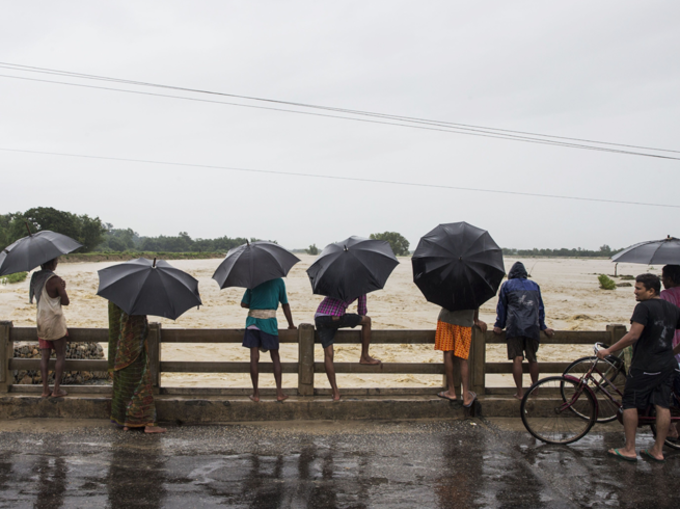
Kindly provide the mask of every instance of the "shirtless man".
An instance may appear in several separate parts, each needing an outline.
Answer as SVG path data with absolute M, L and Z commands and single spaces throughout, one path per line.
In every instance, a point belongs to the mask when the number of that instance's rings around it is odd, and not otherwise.
M 62 307 L 69 305 L 70 301 L 65 289 L 66 285 L 65 281 L 54 273 L 58 263 L 58 257 L 41 265 L 41 270 L 33 274 L 30 285 L 30 298 L 36 296 L 37 308 L 37 332 L 41 354 L 41 373 L 43 389 L 42 397 L 62 397 L 67 395 L 66 391 L 59 389 L 64 367 L 68 333 Z M 50 391 L 48 380 L 48 367 L 52 348 L 56 353 L 55 378 L 54 389 Z

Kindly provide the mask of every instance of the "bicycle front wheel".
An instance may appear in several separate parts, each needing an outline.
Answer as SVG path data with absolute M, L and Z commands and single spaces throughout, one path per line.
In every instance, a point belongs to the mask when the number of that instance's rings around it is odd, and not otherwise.
M 593 362 L 597 362 L 596 368 L 592 374 L 592 378 L 588 380 L 588 384 L 597 398 L 598 406 L 597 422 L 604 423 L 615 420 L 621 404 L 621 397 L 626 380 L 625 368 L 623 362 L 616 358 L 612 360 L 597 359 L 596 355 L 575 360 L 562 374 L 581 378 L 591 367 Z M 581 415 L 583 419 L 588 419 L 589 415 Z M 578 408 L 573 410 L 578 414 Z M 605 390 L 611 397 L 607 396 Z
M 590 391 L 583 385 L 575 381 L 559 376 L 543 378 L 531 386 L 523 397 L 520 407 L 522 420 L 527 430 L 536 438 L 544 442 L 554 444 L 568 444 L 576 441 L 585 436 L 595 423 L 597 418 L 596 402 Z

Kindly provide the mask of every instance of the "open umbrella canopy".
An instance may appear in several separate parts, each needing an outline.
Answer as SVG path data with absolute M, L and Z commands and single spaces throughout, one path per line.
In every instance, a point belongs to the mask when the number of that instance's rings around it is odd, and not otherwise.
M 98 271 L 100 283 L 97 294 L 113 302 L 129 315 L 153 315 L 175 320 L 191 307 L 202 305 L 198 290 L 198 281 L 188 274 L 172 266 L 164 260 L 153 261 L 143 258 L 139 258 L 134 260 L 109 267 Z
M 349 301 L 367 293 L 383 288 L 390 274 L 399 263 L 394 254 L 388 242 L 352 236 L 340 242 L 328 244 L 307 271 L 314 294 L 327 296 L 345 301 Z
M 212 277 L 219 285 L 221 289 L 229 287 L 241 287 L 252 289 L 265 282 L 281 277 L 285 277 L 293 266 L 300 261 L 295 255 L 277 244 L 265 241 L 248 242 L 248 243 L 229 250 L 225 258 L 218 267 Z
M 428 301 L 435 303 L 451 311 L 469 309 L 476 309 L 495 295 L 505 273 L 501 248 L 494 242 L 488 232 L 465 222 L 459 222 L 439 225 L 420 239 L 412 258 L 414 281 Z
M 669 264 L 680 265 L 680 240 L 669 236 L 666 239 L 642 242 L 631 246 L 618 253 L 611 258 L 613 262 L 620 263 L 661 264 Z
M 0 276 L 32 270 L 44 263 L 82 247 L 80 243 L 67 236 L 48 230 L 42 230 L 20 239 L 5 248 L 0 254 Z

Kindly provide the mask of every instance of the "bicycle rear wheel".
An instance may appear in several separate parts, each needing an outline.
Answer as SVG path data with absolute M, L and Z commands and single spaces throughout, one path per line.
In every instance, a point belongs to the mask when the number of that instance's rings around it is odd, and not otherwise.
M 520 408 L 522 420 L 527 430 L 536 438 L 547 443 L 556 444 L 568 444 L 578 440 L 588 433 L 596 421 L 597 417 L 596 403 L 594 398 L 584 385 L 561 376 L 554 376 L 540 380 L 530 387 L 523 397 Z
M 588 380 L 588 384 L 597 398 L 598 406 L 597 422 L 605 423 L 615 420 L 621 404 L 621 396 L 614 390 L 614 386 L 622 393 L 626 380 L 625 367 L 622 361 L 617 357 L 606 360 L 599 359 L 595 356 L 580 358 L 567 367 L 563 374 L 581 378 L 592 366 L 593 362 L 597 360 L 597 371 L 593 371 L 592 377 L 600 384 L 600 388 L 592 379 Z M 604 394 L 603 389 L 606 389 L 613 399 Z M 589 418 L 588 414 L 580 416 L 585 419 Z M 579 416 L 578 409 L 573 409 Z

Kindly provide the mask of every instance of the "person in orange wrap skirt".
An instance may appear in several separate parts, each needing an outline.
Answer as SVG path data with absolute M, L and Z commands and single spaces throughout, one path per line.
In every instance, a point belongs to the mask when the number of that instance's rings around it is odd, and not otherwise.
M 468 408 L 472 406 L 477 397 L 476 393 L 469 390 L 469 369 L 467 360 L 469 356 L 473 325 L 478 327 L 485 333 L 487 329 L 487 324 L 479 319 L 477 310 L 466 310 L 452 311 L 442 308 L 438 318 L 435 342 L 435 350 L 443 351 L 446 377 L 448 389 L 438 393 L 438 397 L 452 401 L 457 401 L 453 377 L 454 357 L 459 362 L 461 378 L 463 406 Z

